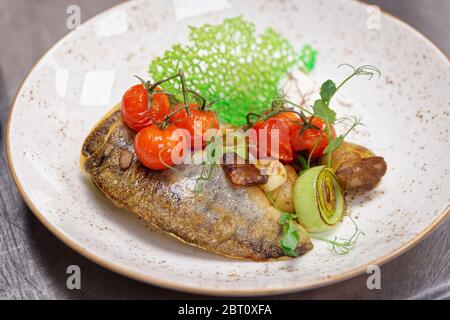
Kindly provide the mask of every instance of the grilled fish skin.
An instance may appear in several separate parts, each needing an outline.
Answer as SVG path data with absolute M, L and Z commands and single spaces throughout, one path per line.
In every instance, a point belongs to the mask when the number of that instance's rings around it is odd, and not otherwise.
M 204 183 L 201 193 L 194 193 L 195 180 L 201 173 L 201 165 L 177 165 L 177 173 L 171 170 L 159 171 L 152 171 L 141 165 L 134 154 L 134 141 L 135 133 L 123 123 L 120 111 L 113 111 L 98 124 L 84 142 L 82 153 L 84 160 L 84 169 L 99 189 L 118 207 L 125 208 L 141 217 L 158 228 L 187 243 L 224 256 L 261 261 L 281 258 L 285 256 L 279 245 L 282 231 L 278 221 L 281 214 L 271 206 L 263 191 L 257 187 L 239 188 L 233 187 L 227 178 L 221 166 L 215 166 L 211 179 Z M 311 250 L 313 246 L 309 238 L 301 235 L 297 252 L 300 256 Z

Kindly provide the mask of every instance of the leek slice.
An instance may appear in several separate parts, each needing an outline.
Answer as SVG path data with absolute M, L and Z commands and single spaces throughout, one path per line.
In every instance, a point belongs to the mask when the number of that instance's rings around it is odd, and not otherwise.
M 332 170 L 325 166 L 319 166 L 305 171 L 296 180 L 293 190 L 293 204 L 300 224 L 309 232 L 320 232 L 328 230 L 335 226 L 338 222 L 342 221 L 345 209 L 345 198 L 341 187 L 337 178 Z

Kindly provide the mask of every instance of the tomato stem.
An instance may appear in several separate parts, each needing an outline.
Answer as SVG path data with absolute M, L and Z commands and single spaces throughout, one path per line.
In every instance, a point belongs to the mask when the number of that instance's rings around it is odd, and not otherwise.
M 298 112 L 291 109 L 284 109 L 284 108 L 279 110 L 270 116 L 271 117 L 284 113 L 293 113 L 298 115 L 302 120 L 305 127 L 309 127 L 310 125 L 307 118 L 306 117 L 302 112 Z M 297 121 L 292 121 L 295 122 Z
M 150 81 L 146 81 L 144 80 L 140 77 L 135 75 L 135 76 L 142 84 L 146 90 L 147 91 L 148 99 L 148 112 L 152 106 L 153 98 L 153 94 L 155 94 L 155 89 L 160 85 L 175 78 L 180 76 L 181 75 L 177 74 L 176 75 L 160 80 L 152 84 L 151 83 Z M 170 93 L 163 91 L 158 91 L 158 93 L 170 94 Z
M 208 109 L 210 109 L 214 104 L 218 102 L 218 100 L 213 100 L 207 104 L 205 108 Z
M 178 74 L 180 78 L 181 82 L 184 103 L 187 107 L 186 112 L 189 117 L 191 114 L 191 110 L 190 112 L 188 97 L 186 83 L 184 73 L 181 68 L 180 70 L 179 68 L 179 72 Z
M 150 82 L 146 82 L 141 78 L 136 76 L 142 83 L 146 89 L 149 97 L 149 108 L 151 107 L 152 103 L 152 97 L 156 88 L 162 84 L 169 81 L 179 77 L 181 81 L 182 90 L 183 94 L 184 104 L 188 106 L 188 97 L 187 92 L 189 91 L 186 86 L 186 83 L 184 73 L 180 68 L 178 73 L 174 75 L 160 80 L 150 85 Z M 190 115 L 191 113 L 189 108 L 187 108 L 187 114 Z
M 136 75 L 135 77 L 139 79 L 145 88 L 148 94 L 149 100 L 149 109 L 152 105 L 152 95 L 156 92 L 154 92 L 157 87 L 164 83 L 179 77 L 181 82 L 181 87 L 183 95 L 183 99 L 184 105 L 171 113 L 167 116 L 165 118 L 161 123 L 157 124 L 160 129 L 164 129 L 168 126 L 170 118 L 180 111 L 186 109 L 187 116 L 191 116 L 188 93 L 192 94 L 201 100 L 201 110 L 203 111 L 212 106 L 216 101 L 213 101 L 208 104 L 206 98 L 205 98 L 197 92 L 188 88 L 186 85 L 185 75 L 181 68 L 180 68 L 177 74 L 160 80 L 152 84 L 148 81 L 146 81 Z M 157 93 L 162 93 L 174 96 L 174 95 L 160 89 Z
M 293 113 L 298 115 L 301 119 L 303 123 L 303 126 L 307 129 L 313 127 L 314 127 L 302 112 L 299 112 L 291 109 L 283 108 L 279 108 L 277 109 L 273 109 L 268 113 L 264 115 L 259 114 L 255 113 L 248 113 L 247 116 L 247 124 L 250 125 L 255 124 L 251 121 L 251 117 L 256 117 L 257 121 L 262 120 L 266 120 L 280 114 L 285 113 Z M 292 120 L 292 122 L 298 123 L 297 122 Z M 320 129 L 316 127 L 318 130 Z
M 153 94 L 153 91 L 160 85 L 164 83 L 174 79 L 180 76 L 181 75 L 177 74 L 176 75 L 160 80 L 151 85 L 148 90 L 150 94 Z
M 193 90 L 187 89 L 187 92 L 192 94 L 197 97 L 202 101 L 201 110 L 204 111 L 206 107 L 206 99 L 198 93 L 197 92 Z
M 262 116 L 260 114 L 254 113 L 250 112 L 252 113 L 248 113 L 246 117 L 247 119 L 247 123 L 249 126 L 253 124 L 251 120 L 251 117 L 255 117 L 259 120 Z
M 162 129 L 166 129 L 168 125 L 171 118 L 172 117 L 179 112 L 185 109 L 186 109 L 187 112 L 189 110 L 189 106 L 188 105 L 184 105 L 179 108 L 175 110 L 165 117 L 165 118 L 162 123 L 160 127 Z
M 310 114 L 308 115 L 313 115 L 313 112 L 287 99 L 283 98 L 283 100 L 284 102 L 293 106 L 301 110 L 302 114 L 304 112 Z

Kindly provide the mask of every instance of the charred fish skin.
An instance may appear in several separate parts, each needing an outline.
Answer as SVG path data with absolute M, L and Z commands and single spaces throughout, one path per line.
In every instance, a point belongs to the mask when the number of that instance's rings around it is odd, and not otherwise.
M 86 158 L 84 168 L 98 188 L 118 207 L 125 208 L 141 217 L 148 222 L 184 242 L 224 256 L 262 261 L 281 258 L 285 256 L 279 244 L 283 232 L 278 222 L 281 213 L 272 207 L 264 193 L 258 187 L 238 188 L 231 186 L 221 166 L 216 166 L 210 179 L 204 185 L 200 194 L 194 192 L 196 179 L 201 173 L 201 165 L 177 165 L 177 173 L 171 170 L 159 171 L 152 171 L 141 165 L 134 154 L 133 144 L 135 133 L 123 123 L 119 110 L 104 119 L 90 134 L 83 145 L 82 153 Z M 302 236 L 296 253 L 303 255 L 312 249 L 312 243 L 308 237 Z
M 97 124 L 93 131 L 89 134 L 84 143 L 82 149 L 82 155 L 85 157 L 90 157 L 95 151 L 100 149 L 100 148 L 105 142 L 110 131 L 112 126 L 116 124 L 121 117 L 121 113 L 116 106 L 113 112 L 105 117 L 101 122 Z

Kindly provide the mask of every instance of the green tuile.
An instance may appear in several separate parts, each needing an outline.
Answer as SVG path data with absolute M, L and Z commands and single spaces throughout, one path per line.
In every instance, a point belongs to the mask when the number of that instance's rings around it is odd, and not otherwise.
M 175 45 L 162 56 L 153 60 L 149 66 L 149 72 L 153 79 L 163 78 L 169 74 L 174 74 L 179 68 L 183 69 L 186 75 L 186 85 L 204 96 L 208 100 L 218 100 L 213 108 L 218 114 L 220 121 L 236 125 L 245 125 L 247 113 L 262 113 L 266 108 L 264 102 L 270 99 L 273 92 L 277 90 L 279 83 L 291 68 L 299 66 L 307 73 L 314 68 L 317 52 L 308 45 L 304 46 L 299 54 L 287 40 L 271 29 L 267 29 L 261 34 L 256 34 L 255 24 L 245 20 L 241 17 L 226 19 L 220 25 L 213 25 L 207 24 L 200 27 L 191 27 L 190 44 L 185 46 Z M 160 85 L 164 90 L 170 92 L 177 92 L 180 86 L 179 81 L 171 81 Z
M 310 45 L 304 45 L 301 51 L 300 59 L 303 63 L 302 70 L 307 73 L 311 72 L 314 69 L 318 52 L 311 47 Z

